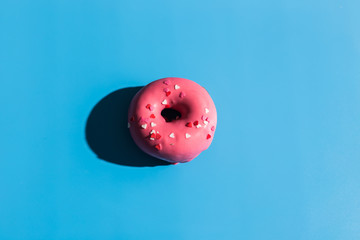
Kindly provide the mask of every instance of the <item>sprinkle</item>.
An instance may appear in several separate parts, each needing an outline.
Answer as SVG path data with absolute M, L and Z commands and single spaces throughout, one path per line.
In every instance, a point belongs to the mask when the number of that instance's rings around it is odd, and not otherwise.
M 156 115 L 152 114 L 151 113 L 150 118 L 155 118 L 155 116 Z
M 180 89 L 180 86 L 179 85 L 175 85 L 174 88 L 175 90 Z
M 177 120 L 181 117 L 178 116 L 177 115 L 175 119 Z
M 199 121 L 194 121 L 194 124 L 195 126 L 199 124 Z
M 149 109 L 151 111 L 153 111 L 154 107 L 151 105 Z
M 190 138 L 192 136 L 190 134 L 186 133 L 185 135 L 186 139 Z
M 149 118 L 145 118 L 141 120 L 144 121 L 146 123 L 147 123 L 151 120 Z
M 165 108 L 170 108 L 170 106 L 171 105 L 167 104 L 166 103 Z
M 187 95 L 183 92 L 180 92 L 179 97 L 181 98 L 183 98 Z
M 148 109 L 152 108 L 151 107 L 151 104 L 147 104 L 146 107 Z
M 170 83 L 171 82 L 167 79 L 162 82 L 166 85 L 169 85 Z
M 175 134 L 173 133 L 172 133 L 168 136 L 171 138 L 175 138 Z
M 142 125 L 141 124 L 141 128 L 146 129 L 147 128 L 147 124 L 146 123 Z
M 191 122 L 188 122 L 188 124 L 187 122 L 185 126 L 190 127 L 192 127 L 193 126 Z
M 169 92 L 166 92 L 166 96 L 169 96 L 171 93 L 171 91 L 167 91 Z
M 163 91 L 165 92 L 169 92 L 169 88 L 164 88 Z
M 150 136 L 150 140 L 155 140 L 156 134 L 154 133 L 153 132 Z
M 209 122 L 205 120 L 204 123 L 206 126 Z
M 209 113 L 209 109 L 207 108 L 205 108 L 205 112 L 206 114 Z
M 156 140 L 157 138 L 157 140 L 161 138 L 161 135 L 157 133 L 155 137 Z
M 130 127 L 130 125 L 129 121 L 127 125 L 128 127 L 129 129 Z
M 154 147 L 158 150 L 161 150 L 161 145 L 160 144 L 156 144 Z
M 203 126 L 201 124 L 197 124 L 196 127 L 197 128 L 199 128 Z
M 151 127 L 155 127 L 156 125 L 156 123 L 152 122 L 151 121 L 151 125 L 150 123 Z
M 206 139 L 210 139 L 211 137 L 211 135 L 209 133 L 206 138 Z
M 162 104 L 165 105 L 167 104 L 167 100 L 166 99 L 162 101 Z
M 133 115 L 130 119 L 131 122 L 135 121 L 135 117 Z
M 201 118 L 201 119 L 205 121 L 206 120 L 206 116 L 202 115 Z
M 215 131 L 215 126 L 212 126 L 211 129 L 213 131 Z

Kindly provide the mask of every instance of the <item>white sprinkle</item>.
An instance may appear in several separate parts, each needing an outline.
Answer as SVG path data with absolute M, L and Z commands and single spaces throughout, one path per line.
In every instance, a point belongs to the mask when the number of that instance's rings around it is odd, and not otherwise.
M 156 133 L 155 132 L 155 130 L 151 130 L 150 134 Z
M 206 126 L 209 122 L 205 120 L 206 121 L 203 121 Z
M 141 125 L 142 128 L 145 129 L 147 128 L 147 124 L 145 124 Z
M 207 108 L 205 108 L 205 112 L 206 114 L 209 113 L 209 109 Z
M 171 138 L 175 138 L 175 134 L 173 133 L 172 133 L 168 136 Z
M 192 136 L 190 134 L 186 133 L 185 135 L 186 139 L 190 138 Z
M 156 125 L 156 123 L 152 122 L 151 121 L 151 125 L 150 123 L 151 127 L 155 127 Z
M 174 86 L 175 90 L 180 89 L 180 86 L 178 85 L 176 85 Z
M 167 99 L 163 100 L 162 104 L 165 105 L 167 104 L 167 100 L 165 100 Z
M 195 126 L 197 127 L 195 128 L 199 128 L 202 127 L 201 124 L 199 124 Z
M 129 121 L 127 125 L 128 127 L 129 129 L 130 127 L 130 125 Z
M 150 140 L 155 140 L 155 139 L 150 137 Z

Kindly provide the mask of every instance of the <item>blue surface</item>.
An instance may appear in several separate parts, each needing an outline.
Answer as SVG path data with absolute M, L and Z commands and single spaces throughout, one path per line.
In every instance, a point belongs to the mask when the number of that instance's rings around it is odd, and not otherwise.
M 360 27 L 360 2 L 356 0 L 282 1 L 251 0 L 239 1 L 172 0 L 82 1 L 67 0 L 49 1 L 29 1 L 1 0 L 0 5 L 0 140 L 1 156 L 0 179 L 0 239 L 146 239 L 166 240 L 191 239 L 197 240 L 240 239 L 309 239 L 340 240 L 360 239 Z M 132 167 L 115 164 L 97 158 L 86 141 L 85 128 L 90 113 L 105 96 L 118 89 L 143 85 L 167 75 L 192 79 L 205 87 L 213 98 L 218 110 L 218 127 L 212 146 L 191 163 L 174 166 Z

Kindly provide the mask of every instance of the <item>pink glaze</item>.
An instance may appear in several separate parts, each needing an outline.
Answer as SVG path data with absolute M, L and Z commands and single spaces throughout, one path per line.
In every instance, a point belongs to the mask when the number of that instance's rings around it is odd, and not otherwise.
M 137 145 L 145 152 L 154 157 L 173 163 L 182 163 L 190 161 L 196 157 L 210 146 L 215 132 L 217 120 L 217 115 L 215 106 L 208 92 L 201 86 L 190 80 L 181 78 L 169 77 L 152 82 L 140 90 L 134 97 L 130 105 L 128 116 L 129 126 L 131 135 Z M 171 108 L 181 113 L 181 118 L 170 122 L 166 122 L 161 113 L 164 108 Z

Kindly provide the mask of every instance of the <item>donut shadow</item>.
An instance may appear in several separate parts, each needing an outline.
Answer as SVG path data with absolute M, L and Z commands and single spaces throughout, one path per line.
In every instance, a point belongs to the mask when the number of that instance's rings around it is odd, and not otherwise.
M 133 96 L 143 87 L 130 87 L 117 90 L 107 95 L 96 104 L 91 111 L 86 122 L 85 133 L 86 140 L 91 150 L 96 154 L 99 159 L 116 164 L 121 165 L 135 167 L 151 167 L 163 165 L 170 165 L 170 163 L 153 157 L 143 152 L 134 142 L 127 127 L 127 120 L 128 108 Z

